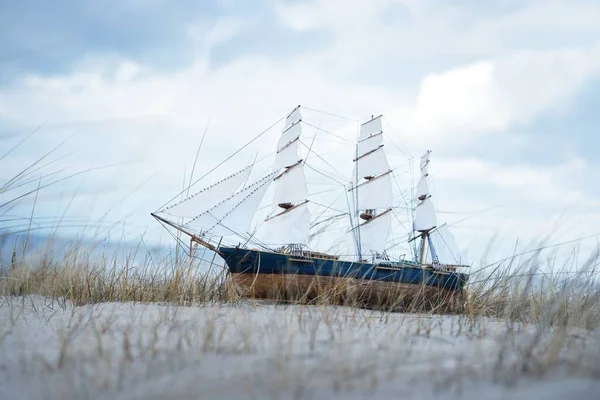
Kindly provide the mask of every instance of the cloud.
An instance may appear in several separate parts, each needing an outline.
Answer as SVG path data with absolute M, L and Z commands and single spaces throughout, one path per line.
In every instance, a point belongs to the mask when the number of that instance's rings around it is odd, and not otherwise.
M 527 125 L 541 114 L 563 109 L 585 82 L 600 75 L 600 44 L 587 49 L 572 49 L 557 51 L 520 52 L 513 55 L 493 60 L 482 61 L 452 69 L 442 73 L 429 75 L 423 81 L 414 104 L 402 106 L 389 111 L 396 124 L 406 133 L 426 142 L 443 140 L 444 145 L 453 143 L 459 145 L 470 136 L 494 133 L 505 130 L 513 125 Z
M 452 184 L 463 182 L 473 189 L 477 187 L 483 191 L 488 191 L 487 195 L 493 195 L 498 203 L 503 203 L 507 200 L 514 205 L 518 206 L 529 201 L 534 201 L 537 205 L 572 206 L 590 204 L 585 198 L 585 194 L 581 189 L 589 174 L 587 162 L 580 158 L 571 159 L 561 164 L 542 167 L 529 164 L 522 164 L 504 165 L 498 162 L 491 162 L 481 158 L 453 158 L 435 160 L 432 166 L 432 177 L 437 180 L 447 180 Z M 497 190 L 491 193 L 488 190 Z

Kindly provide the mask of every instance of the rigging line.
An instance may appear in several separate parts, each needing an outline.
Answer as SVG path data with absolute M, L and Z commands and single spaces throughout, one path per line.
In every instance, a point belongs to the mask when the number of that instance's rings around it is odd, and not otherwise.
M 329 189 L 317 192 L 312 193 L 308 196 L 314 196 L 325 193 L 332 192 L 337 190 L 339 189 L 334 188 L 333 189 Z
M 355 122 L 359 122 L 357 120 L 347 117 L 332 113 L 316 109 L 305 106 L 303 106 L 301 107 L 307 110 L 316 112 L 342 119 L 351 121 Z
M 334 172 L 338 173 L 341 178 L 344 179 L 344 175 L 329 163 L 318 154 L 314 152 L 313 152 L 317 157 L 334 170 Z M 302 145 L 308 148 L 309 147 L 300 140 L 299 140 Z M 310 167 L 310 165 L 306 164 L 304 165 L 306 165 Z
M 248 174 L 248 175 L 242 186 L 242 188 L 245 188 L 250 178 L 250 174 Z M 258 156 L 259 152 L 257 152 L 255 156 L 254 161 L 253 163 L 247 165 L 247 167 L 256 165 L 256 160 Z M 259 175 L 263 175 L 265 171 L 264 170 L 262 174 Z
M 313 196 L 338 190 L 338 189 L 333 188 L 335 189 L 329 189 L 318 192 L 315 192 L 308 195 L 309 199 L 312 195 Z M 269 203 L 270 204 L 267 204 L 258 208 L 257 207 L 257 211 L 261 211 L 266 209 L 269 208 L 273 207 L 273 205 Z M 310 202 L 313 203 L 315 202 L 311 200 Z
M 406 153 L 395 144 L 393 140 L 390 139 L 393 144 L 402 152 L 407 155 L 411 158 L 413 158 L 413 156 L 410 152 L 409 148 L 406 145 L 402 140 L 399 135 L 396 134 L 393 126 L 386 117 L 384 114 L 383 118 L 388 125 L 392 128 L 391 130 L 394 134 L 394 138 L 396 135 L 398 139 L 405 148 L 406 149 Z
M 495 206 L 489 207 L 485 209 L 475 211 L 467 212 L 444 211 L 438 210 L 437 213 L 440 214 L 450 214 L 465 215 L 469 215 L 486 212 L 494 209 L 499 208 L 505 207 L 506 206 L 499 205 Z
M 397 186 L 399 190 L 403 197 L 408 195 L 409 192 L 412 192 L 412 188 L 413 189 L 411 185 L 407 185 L 410 186 L 406 189 L 402 190 L 399 183 L 398 182 Z M 413 203 L 410 201 L 406 201 L 405 199 L 405 204 L 408 204 L 406 205 Z
M 258 231 L 259 227 L 263 225 L 265 221 L 262 221 L 254 230 L 253 236 L 251 239 L 253 244 L 264 250 L 269 251 L 273 251 L 273 249 L 272 248 L 267 245 L 269 244 L 258 238 L 255 236 Z
M 307 184 L 311 186 L 331 186 L 331 184 L 327 182 L 325 182 L 311 181 L 313 180 L 307 182 Z M 338 190 L 336 189 L 328 189 L 331 190 Z
M 205 211 L 199 214 L 185 224 L 186 225 L 197 220 L 200 217 L 208 214 L 210 216 L 216 219 L 218 223 L 229 216 L 229 215 L 243 203 L 247 201 L 252 196 L 261 188 L 266 185 L 270 185 L 270 179 L 275 173 L 266 176 L 255 182 L 251 185 L 239 191 L 231 196 Z M 230 210 L 218 220 L 211 212 L 228 201 L 233 199 L 237 196 L 242 194 L 246 195 L 242 199 L 235 204 L 231 210 Z M 246 193 L 249 191 L 247 195 Z
M 307 167 L 320 174 L 334 181 L 338 184 L 343 187 L 347 186 L 346 185 L 338 180 L 330 176 L 308 164 L 306 164 L 306 168 Z
M 410 210 L 410 207 L 407 206 L 393 205 L 389 208 L 393 209 L 406 210 Z
M 182 247 L 187 246 L 187 243 L 184 243 L 181 238 L 177 235 L 176 235 L 168 229 L 166 224 L 162 221 L 158 219 L 157 220 L 163 227 L 167 232 L 170 235 L 177 241 L 175 242 L 180 242 Z
M 326 133 L 335 137 L 347 143 L 352 143 L 351 141 L 347 139 L 333 133 L 329 131 L 318 127 L 305 121 L 301 121 L 305 124 L 312 127 L 317 129 L 319 131 Z
M 445 238 L 440 234 L 440 237 L 448 249 L 450 254 L 452 255 L 452 259 L 453 258 L 455 263 L 459 263 L 462 262 L 458 260 L 456 256 L 450 248 Z M 437 232 L 440 230 L 438 229 L 435 231 Z M 439 255 L 438 256 L 439 258 Z
M 263 220 L 258 223 L 254 229 L 253 236 L 249 239 L 249 243 L 251 239 L 252 241 L 251 243 L 263 249 L 264 250 L 271 251 L 272 249 L 263 241 L 255 236 L 258 231 L 260 228 L 265 222 L 265 220 Z
M 249 235 L 245 242 L 243 246 L 240 246 L 245 248 L 255 236 L 257 231 L 258 231 L 258 227 L 255 227 L 252 233 L 249 232 Z
M 317 135 L 318 129 L 317 127 L 317 130 L 314 135 L 310 146 L 307 153 L 303 164 L 305 165 L 310 154 L 312 150 L 313 145 Z M 300 142 L 302 143 L 301 140 Z
M 407 232 L 409 232 L 402 221 L 399 218 L 396 214 L 392 208 L 392 213 L 400 224 L 407 233 L 403 235 L 410 236 L 410 233 Z
M 310 202 L 325 208 L 329 210 L 332 210 L 337 212 L 346 214 L 346 212 L 333 207 L 324 205 L 320 203 L 313 201 Z M 342 193 L 339 193 L 341 194 L 337 196 L 331 204 L 332 204 L 338 200 L 341 197 Z M 324 212 L 320 214 L 322 215 Z
M 479 210 L 476 212 L 472 213 L 468 216 L 459 220 L 449 224 L 447 223 L 448 226 L 451 227 L 455 226 L 457 224 L 470 219 L 477 216 L 477 215 L 481 213 L 482 214 L 491 210 L 495 208 L 501 207 L 502 206 L 498 206 L 496 207 L 492 207 L 487 209 Z
M 273 248 L 271 247 L 265 242 L 255 237 L 251 239 L 250 243 L 259 248 L 265 251 L 273 252 Z
M 207 186 L 190 196 L 189 196 L 182 201 L 175 203 L 168 207 L 163 209 L 158 212 L 163 212 L 192 198 L 212 187 L 213 187 L 222 182 L 231 178 L 236 175 L 241 173 L 249 168 L 253 169 L 256 164 L 259 163 L 272 155 L 275 152 L 273 151 L 257 160 L 255 159 L 254 163 L 249 164 L 245 167 L 229 176 L 224 178 L 219 181 Z M 269 175 L 271 174 L 266 172 L 271 170 L 270 166 L 264 168 L 262 172 L 257 175 L 261 176 Z M 251 174 L 249 173 L 248 177 L 246 178 L 245 182 L 238 191 L 244 190 L 247 187 L 245 186 L 250 179 Z M 258 151 L 256 155 L 258 157 Z M 257 182 L 255 181 L 253 184 Z
M 315 222 L 311 225 L 311 228 L 313 228 L 321 224 L 335 219 L 341 217 L 348 215 L 347 211 L 343 213 L 337 214 L 327 218 L 321 221 Z M 338 229 L 345 229 L 345 227 L 338 227 L 340 228 L 335 228 Z
M 349 210 L 350 212 L 355 211 L 356 215 L 356 233 L 352 233 L 355 235 L 356 249 L 358 249 L 358 255 L 359 259 L 362 259 L 362 251 L 360 231 L 360 222 L 359 201 L 358 190 L 355 190 L 354 196 L 353 203 L 355 210 Z M 355 162 L 358 162 L 359 156 L 359 146 L 358 146 L 360 138 L 360 128 L 356 131 L 355 148 Z M 355 171 L 355 177 L 352 177 L 358 185 L 359 179 L 358 164 L 356 164 Z M 357 126 L 359 123 L 357 120 Z
M 318 153 L 322 155 L 320 156 L 325 156 L 344 151 L 344 152 L 349 151 L 345 148 L 337 148 L 339 149 L 334 149 L 330 151 Z M 313 151 L 314 155 L 315 154 L 317 153 Z
M 172 236 L 178 244 L 180 246 L 183 248 L 187 248 L 189 245 L 189 243 L 183 241 L 180 237 L 169 230 L 162 221 L 159 221 L 160 224 L 163 225 L 164 229 L 166 230 L 168 234 Z M 208 262 L 210 261 L 206 259 L 201 256 L 197 256 L 193 255 L 190 257 L 201 261 Z M 218 265 L 224 269 L 224 265 L 222 265 L 216 264 Z M 205 250 L 207 249 L 205 246 Z
M 392 174 L 393 177 L 397 187 L 399 189 L 400 197 L 401 195 L 403 202 L 404 200 L 404 204 L 408 204 L 406 200 L 406 198 L 404 192 L 401 187 L 399 182 L 398 181 L 397 176 L 394 174 Z
M 350 143 L 346 140 L 337 140 L 333 138 L 329 138 L 322 135 L 320 138 L 320 141 L 323 142 L 331 143 L 341 145 L 349 145 L 352 143 Z
M 339 213 L 346 214 L 346 213 L 340 210 L 331 207 L 331 205 L 335 203 L 343 193 L 340 193 L 330 204 L 330 206 L 327 206 L 323 205 L 319 203 L 313 202 L 313 203 L 323 207 L 325 208 L 319 215 L 319 216 L 314 219 L 317 220 L 328 210 L 328 209 L 336 211 Z
M 264 130 L 228 157 L 210 170 L 198 179 L 191 184 L 193 185 L 198 182 L 205 177 L 218 168 L 237 154 L 252 143 L 261 137 L 270 130 L 274 127 L 286 117 L 281 117 L 279 119 L 266 129 Z M 162 209 L 169 203 L 178 197 L 183 191 L 182 191 L 169 200 L 163 205 L 158 208 L 158 210 Z

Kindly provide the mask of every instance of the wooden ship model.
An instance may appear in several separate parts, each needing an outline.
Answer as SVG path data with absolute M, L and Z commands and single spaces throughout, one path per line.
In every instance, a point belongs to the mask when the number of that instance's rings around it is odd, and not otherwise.
M 252 164 L 151 214 L 158 221 L 189 236 L 191 249 L 193 244 L 205 247 L 221 257 L 239 294 L 243 297 L 311 302 L 329 302 L 381 307 L 391 309 L 425 304 L 459 306 L 464 299 L 464 288 L 469 275 L 462 271 L 469 266 L 463 262 L 448 224 L 438 224 L 428 184 L 430 157 L 430 150 L 420 159 L 418 180 L 411 188 L 411 226 L 405 237 L 404 244 L 412 247 L 412 257 L 392 257 L 389 250 L 398 244 L 389 238 L 398 201 L 394 197 L 393 185 L 394 173 L 386 156 L 381 116 L 373 117 L 361 124 L 348 162 L 353 162 L 352 174 L 343 186 L 347 207 L 335 217 L 346 227 L 333 240 L 346 243 L 344 254 L 311 249 L 311 240 L 321 233 L 327 219 L 320 218 L 322 213 L 310 214 L 311 198 L 305 174 L 307 163 L 300 155 L 303 124 L 300 105 L 286 116 L 274 153 L 274 166 L 250 180 Z M 260 231 L 252 225 L 258 206 L 265 200 L 271 203 L 272 213 L 259 221 Z M 272 198 L 264 198 L 270 186 L 273 193 Z

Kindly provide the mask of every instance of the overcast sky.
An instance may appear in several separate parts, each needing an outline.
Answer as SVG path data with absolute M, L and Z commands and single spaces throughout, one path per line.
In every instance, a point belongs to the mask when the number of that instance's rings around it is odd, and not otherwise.
M 89 168 L 124 163 L 69 179 L 41 194 L 35 209 L 36 223 L 62 216 L 73 225 L 102 218 L 105 223 L 126 223 L 128 231 L 165 239 L 163 230 L 149 215 L 180 190 L 185 173 L 189 174 L 205 126 L 210 127 L 195 172 L 208 170 L 299 104 L 358 120 L 383 112 L 387 122 L 386 134 L 405 145 L 414 157 L 433 149 L 431 169 L 436 205 L 442 219 L 452 222 L 459 247 L 481 255 L 481 244 L 498 234 L 509 244 L 519 237 L 522 243 L 552 233 L 552 243 L 600 233 L 600 163 L 597 156 L 600 145 L 600 2 L 591 0 L 546 0 L 450 1 L 384 0 L 168 1 L 164 0 L 44 1 L 0 1 L 0 157 L 41 124 L 42 128 L 0 162 L 0 180 L 5 181 L 52 148 L 68 139 L 49 159 L 60 159 L 29 177 L 43 182 Z M 11 218 L 29 217 L 35 197 L 29 196 L 4 213 Z M 0 194 L 2 203 L 24 188 Z M 2 224 L 20 225 L 5 216 Z

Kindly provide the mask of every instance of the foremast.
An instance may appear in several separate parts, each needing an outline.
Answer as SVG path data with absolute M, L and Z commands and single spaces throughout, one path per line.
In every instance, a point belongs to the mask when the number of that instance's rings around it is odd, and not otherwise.
M 280 172 L 273 180 L 274 190 L 273 204 L 275 211 L 265 222 L 265 231 L 268 237 L 269 244 L 300 247 L 307 246 L 309 241 L 310 215 L 308 208 L 308 190 L 304 167 L 304 161 L 300 156 L 300 138 L 302 134 L 302 120 L 299 105 L 287 116 L 278 143 L 275 164 L 275 170 Z
M 234 236 L 257 241 L 263 245 L 274 245 L 279 244 L 299 246 L 308 246 L 310 223 L 310 214 L 307 207 L 308 199 L 308 190 L 304 170 L 304 163 L 299 154 L 300 137 L 302 132 L 300 105 L 288 114 L 278 142 L 274 168 L 249 183 L 253 164 L 179 201 L 152 214 L 161 223 L 168 225 L 189 236 L 192 241 L 217 252 L 218 247 L 211 243 L 211 239 L 216 239 L 220 243 L 223 238 Z M 265 230 L 262 235 L 249 232 L 252 221 L 267 190 L 270 186 L 274 186 L 273 203 L 275 210 L 264 222 Z

